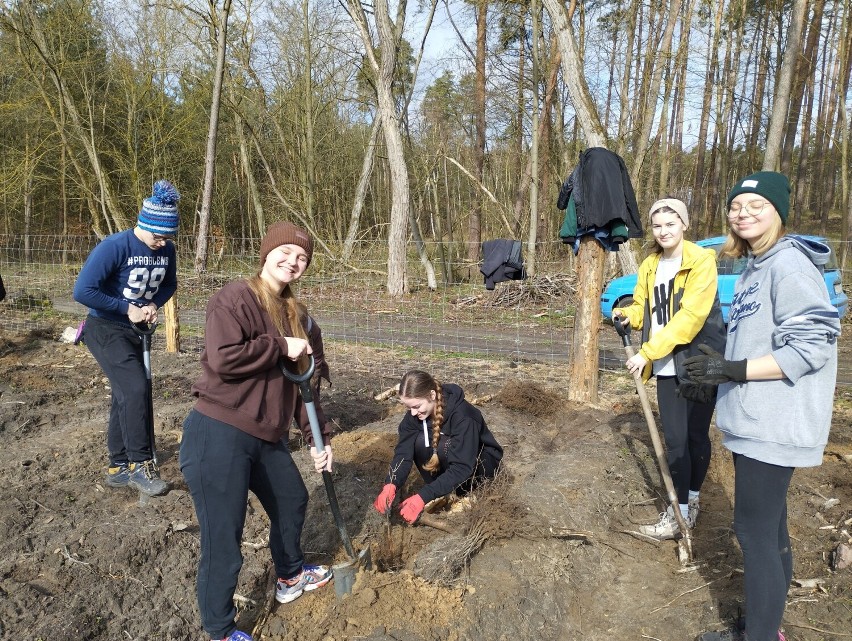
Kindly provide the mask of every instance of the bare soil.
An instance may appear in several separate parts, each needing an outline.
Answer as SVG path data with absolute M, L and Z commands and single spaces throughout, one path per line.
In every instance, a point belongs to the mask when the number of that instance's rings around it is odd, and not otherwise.
M 505 448 L 505 475 L 469 509 L 434 516 L 454 533 L 379 516 L 370 506 L 382 484 L 400 416 L 396 400 L 376 401 L 373 396 L 396 382 L 396 373 L 416 364 L 442 376 L 447 363 L 427 358 L 407 361 L 396 352 L 331 342 L 327 347 L 334 385 L 323 391 L 323 408 L 336 424 L 334 484 L 356 549 L 370 548 L 374 568 L 360 573 L 351 593 L 340 599 L 331 588 L 315 591 L 286 606 L 271 606 L 267 519 L 252 497 L 243 545 L 244 563 L 238 588 L 239 625 L 259 639 L 298 641 L 392 641 L 553 639 L 685 641 L 705 629 L 723 627 L 742 605 L 741 557 L 732 530 L 732 465 L 714 430 L 714 461 L 702 495 L 702 512 L 695 535 L 695 566 L 681 567 L 674 542 L 649 543 L 630 534 L 639 524 L 654 521 L 664 506 L 660 479 L 638 398 L 627 376 L 603 374 L 601 402 L 594 407 L 568 403 L 564 369 L 527 363 L 471 361 L 452 379 L 477 399 L 493 432 Z M 107 488 L 102 481 L 106 460 L 104 431 L 110 402 L 107 382 L 86 348 L 58 343 L 52 335 L 11 335 L 0 330 L 0 533 L 0 638 L 54 641 L 105 640 L 183 641 L 205 639 L 199 624 L 194 585 L 199 539 L 192 503 L 176 463 L 182 422 L 192 405 L 190 387 L 198 373 L 197 354 L 153 353 L 155 424 L 163 477 L 173 484 L 169 494 L 141 503 L 133 490 Z M 831 441 L 821 467 L 796 471 L 788 498 L 796 581 L 817 579 L 815 586 L 791 588 L 784 625 L 788 640 L 811 641 L 852 637 L 852 570 L 831 571 L 830 553 L 849 538 L 852 521 L 852 389 L 838 389 Z M 291 444 L 312 496 L 302 543 L 309 561 L 334 564 L 346 560 L 319 476 L 310 470 L 308 455 L 295 439 Z

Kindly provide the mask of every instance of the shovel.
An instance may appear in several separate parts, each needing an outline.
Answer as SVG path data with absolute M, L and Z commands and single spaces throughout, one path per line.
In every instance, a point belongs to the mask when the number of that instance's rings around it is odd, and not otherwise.
M 339 598 L 351 592 L 357 570 L 359 565 L 369 566 L 369 548 L 361 551 L 357 557 L 341 513 L 335 490 L 331 473 L 324 469 L 322 475 L 332 514 L 347 556 L 348 560 L 340 564 L 333 566 L 335 592 Z M 309 419 L 314 445 L 321 454 L 325 449 L 310 385 L 310 381 L 315 369 L 315 363 L 313 355 L 309 355 L 309 366 L 303 374 L 293 374 L 281 362 L 281 369 L 287 379 L 298 385 Z
M 153 398 L 151 357 L 151 338 L 155 331 L 157 326 L 156 322 L 153 323 L 138 323 L 134 325 L 135 330 L 140 336 L 142 340 L 143 354 L 143 360 L 146 378 L 147 414 L 147 428 L 153 463 L 156 468 L 160 468 L 156 449 L 154 429 Z M 151 497 L 141 492 L 139 498 L 139 506 L 146 506 Z
M 674 486 L 664 447 L 653 415 L 650 402 L 645 387 L 641 378 L 641 371 L 633 371 L 633 377 L 653 444 L 656 457 L 671 507 L 682 536 L 677 542 L 678 546 L 678 557 L 681 565 L 686 565 L 692 562 L 693 558 L 692 544 L 690 531 L 680 510 L 678 498 Z M 616 330 L 622 340 L 628 359 L 634 356 L 635 352 L 632 346 L 630 336 L 630 327 L 623 325 L 620 319 L 616 318 L 614 324 Z
M 149 324 L 145 323 L 140 323 L 135 325 L 135 329 L 142 339 L 143 355 L 143 360 L 146 378 L 147 414 L 147 427 L 153 462 L 158 468 L 158 459 L 156 451 L 154 429 L 153 402 L 152 374 L 151 361 L 151 338 L 157 327 L 157 322 Z

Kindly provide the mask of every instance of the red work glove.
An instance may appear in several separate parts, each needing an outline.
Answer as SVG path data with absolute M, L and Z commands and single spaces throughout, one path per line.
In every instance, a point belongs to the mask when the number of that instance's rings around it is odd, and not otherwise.
M 401 503 L 400 508 L 400 514 L 409 524 L 413 524 L 420 515 L 424 508 L 425 504 L 422 498 L 417 493 Z
M 395 498 L 396 488 L 394 484 L 386 484 L 374 502 L 374 507 L 380 514 L 385 514 Z

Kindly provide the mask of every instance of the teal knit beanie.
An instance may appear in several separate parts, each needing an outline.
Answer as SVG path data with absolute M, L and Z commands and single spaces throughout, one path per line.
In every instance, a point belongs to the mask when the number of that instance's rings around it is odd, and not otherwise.
M 790 185 L 787 177 L 780 173 L 768 171 L 760 171 L 747 176 L 738 182 L 728 195 L 727 202 L 728 209 L 733 199 L 738 195 L 744 193 L 754 193 L 764 197 L 773 204 L 782 221 L 786 225 L 790 204 Z

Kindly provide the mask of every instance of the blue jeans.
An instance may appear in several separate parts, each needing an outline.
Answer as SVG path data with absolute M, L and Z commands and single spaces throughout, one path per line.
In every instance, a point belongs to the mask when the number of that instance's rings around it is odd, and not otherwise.
M 212 419 L 193 409 L 184 422 L 180 454 L 180 467 L 191 493 L 200 527 L 201 549 L 197 580 L 197 595 L 202 625 L 212 638 L 225 638 L 236 629 L 233 597 L 242 563 L 241 544 L 249 489 L 257 496 L 270 519 L 269 547 L 278 578 L 290 578 L 300 573 L 304 559 L 300 543 L 308 499 L 307 489 L 284 441 L 273 443 L 261 440 L 228 424 Z

